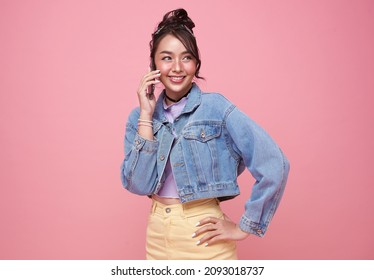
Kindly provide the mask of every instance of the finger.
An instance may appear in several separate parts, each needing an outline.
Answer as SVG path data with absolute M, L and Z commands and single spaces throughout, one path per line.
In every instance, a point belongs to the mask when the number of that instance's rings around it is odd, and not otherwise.
M 160 70 L 155 70 L 150 72 L 149 72 L 142 76 L 140 83 L 140 85 L 144 84 L 144 83 L 157 78 L 160 76 L 161 76 Z
M 142 84 L 139 89 L 138 94 L 139 95 L 140 95 L 144 96 L 148 94 L 148 87 L 152 85 L 155 85 L 161 82 L 158 80 L 151 80 L 143 83 Z
M 217 235 L 211 238 L 203 243 L 205 247 L 214 245 L 215 244 L 228 240 L 230 239 L 224 238 L 224 237 L 221 233 L 221 235 Z
M 205 218 L 199 221 L 196 225 L 197 226 L 202 226 L 206 224 L 213 223 L 217 223 L 220 219 L 221 221 L 221 219 L 213 217 L 208 217 L 206 218 Z
M 160 80 L 158 78 L 162 75 L 159 73 L 151 73 L 148 75 L 144 76 L 141 82 L 141 87 L 146 87 L 152 84 L 155 84 L 160 82 Z
M 148 89 L 151 88 L 149 87 L 153 85 L 153 86 L 161 82 L 158 80 L 152 80 L 150 81 L 149 81 L 145 83 L 146 93 L 149 94 Z
M 206 247 L 207 245 L 205 244 L 209 244 L 211 240 L 212 239 L 219 235 L 217 232 L 210 232 L 203 236 L 203 238 L 202 238 L 196 242 L 196 245 L 203 245 L 203 243 Z
M 144 75 L 144 79 L 146 80 L 153 79 L 161 75 L 160 70 L 153 70 L 155 71 L 151 71 Z
M 205 235 L 199 240 L 199 244 L 205 244 L 205 246 L 211 245 L 215 244 L 219 242 L 231 240 L 236 240 L 233 235 L 233 234 L 229 229 L 221 228 L 220 226 L 214 225 L 212 226 L 216 229 L 212 231 L 211 231 Z M 238 238 L 238 240 L 244 239 L 244 237 L 242 238 Z
M 202 234 L 209 232 L 216 231 L 217 229 L 217 227 L 213 224 L 208 224 L 210 225 L 206 225 L 202 227 L 193 234 L 192 237 L 193 238 L 200 236 Z
M 201 227 L 200 229 L 193 233 L 192 238 L 196 237 L 204 233 L 209 231 L 216 230 L 215 224 L 220 221 L 220 219 L 213 217 L 208 217 L 199 221 L 196 225 L 196 227 Z

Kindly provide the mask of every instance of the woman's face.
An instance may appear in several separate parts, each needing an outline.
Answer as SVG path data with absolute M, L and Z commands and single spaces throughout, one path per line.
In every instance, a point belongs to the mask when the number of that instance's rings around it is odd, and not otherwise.
M 191 54 L 177 38 L 171 35 L 166 35 L 160 42 L 155 53 L 155 61 L 156 69 L 160 70 L 161 75 L 159 79 L 165 87 L 166 93 L 169 96 L 174 99 L 178 99 L 187 93 L 191 87 L 192 82 L 196 71 L 196 60 Z

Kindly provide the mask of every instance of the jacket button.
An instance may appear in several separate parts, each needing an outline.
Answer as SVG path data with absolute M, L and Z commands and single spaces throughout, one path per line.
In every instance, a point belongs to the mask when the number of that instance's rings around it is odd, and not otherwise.
M 159 157 L 162 162 L 165 158 L 165 157 L 166 156 L 162 155 Z
M 201 138 L 203 138 L 204 140 L 205 136 L 205 132 L 203 130 L 201 133 Z
M 171 209 L 170 208 L 166 208 L 165 211 L 166 213 L 170 213 L 171 211 Z
M 139 139 L 138 141 L 137 139 L 135 142 L 136 145 L 139 145 L 140 143 Z
M 258 229 L 257 232 L 258 234 L 262 234 L 262 230 Z

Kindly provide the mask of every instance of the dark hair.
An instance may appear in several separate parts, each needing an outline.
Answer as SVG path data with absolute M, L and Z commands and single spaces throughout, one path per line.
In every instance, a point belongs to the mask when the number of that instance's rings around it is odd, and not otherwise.
M 196 78 L 204 79 L 199 76 L 199 71 L 201 66 L 201 62 L 197 45 L 196 39 L 194 35 L 192 30 L 195 26 L 194 22 L 189 18 L 186 10 L 182 9 L 176 9 L 165 14 L 162 21 L 158 25 L 157 29 L 152 35 L 152 39 L 149 44 L 150 46 L 150 50 L 151 68 L 155 70 L 155 63 L 154 59 L 157 48 L 160 42 L 166 35 L 170 34 L 174 36 L 179 40 L 180 40 L 185 47 L 191 54 L 195 58 L 197 65 L 195 75 Z

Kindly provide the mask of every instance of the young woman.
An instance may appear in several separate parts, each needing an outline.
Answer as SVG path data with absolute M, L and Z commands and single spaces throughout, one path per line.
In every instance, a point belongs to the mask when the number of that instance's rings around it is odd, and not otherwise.
M 126 126 L 125 143 L 125 157 L 121 169 L 121 176 L 124 187 L 133 193 L 150 197 L 153 201 L 148 222 L 146 248 L 147 259 L 236 259 L 236 241 L 247 238 L 251 233 L 260 237 L 264 235 L 281 199 L 285 186 L 290 165 L 282 152 L 266 132 L 223 96 L 217 93 L 202 93 L 194 80 L 199 77 L 201 63 L 195 36 L 192 30 L 195 26 L 185 10 L 179 9 L 167 13 L 152 36 L 150 44 L 151 70 L 142 77 L 137 93 L 140 106 L 131 112 Z M 233 198 L 240 194 L 236 178 L 247 168 L 256 180 L 250 197 L 245 204 L 245 210 L 238 225 L 230 220 L 220 209 L 220 202 Z M 147 89 L 161 82 L 165 88 L 157 99 Z

